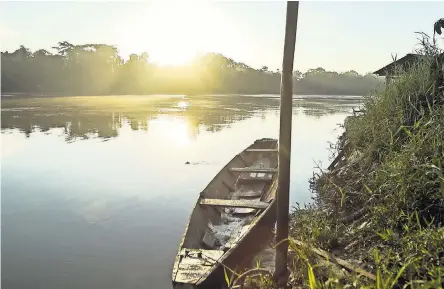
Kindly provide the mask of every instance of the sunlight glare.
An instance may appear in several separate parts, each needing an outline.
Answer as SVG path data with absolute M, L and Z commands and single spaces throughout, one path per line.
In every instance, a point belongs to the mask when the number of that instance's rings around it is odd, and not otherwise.
M 188 146 L 191 142 L 191 133 L 188 121 L 184 118 L 173 118 L 165 116 L 161 116 L 148 122 L 151 132 L 155 131 L 155 134 L 159 134 L 168 139 L 176 146 Z
M 115 32 L 119 37 L 119 51 L 126 57 L 131 53 L 148 52 L 150 61 L 162 66 L 170 66 L 185 65 L 194 59 L 197 55 L 212 52 L 234 55 L 245 52 L 244 47 L 237 44 L 243 39 L 241 35 L 235 34 L 238 29 L 237 24 L 232 21 L 229 15 L 220 11 L 214 3 L 203 2 L 199 1 L 196 3 L 186 2 L 153 1 L 144 3 L 143 8 L 131 12 L 123 17 L 123 21 L 115 28 Z
M 149 51 L 152 61 L 163 65 L 181 65 L 185 64 L 193 59 L 199 51 L 202 39 L 211 32 L 205 24 L 208 13 L 205 8 L 205 5 L 194 5 L 189 3 L 175 2 L 175 4 L 159 2 L 154 2 L 152 7 L 149 8 L 152 16 L 144 25 L 154 27 L 153 36 Z
M 179 101 L 177 105 L 180 109 L 186 110 L 188 108 L 189 104 L 188 102 L 184 101 Z

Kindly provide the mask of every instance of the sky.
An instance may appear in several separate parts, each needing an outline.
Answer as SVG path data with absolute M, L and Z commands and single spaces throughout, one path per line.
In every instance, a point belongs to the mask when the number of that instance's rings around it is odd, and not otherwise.
M 13 51 L 23 44 L 33 51 L 42 48 L 50 50 L 57 42 L 66 40 L 74 44 L 97 43 L 116 45 L 124 60 L 132 53 L 148 52 L 151 61 L 164 65 L 179 65 L 187 62 L 199 53 L 216 52 L 256 68 L 267 66 L 274 71 L 281 67 L 285 28 L 286 2 L 246 1 L 242 2 L 226 1 L 163 1 L 154 2 L 62 1 L 41 2 L 33 1 L 21 2 L 17 1 L 0 2 L 0 50 Z M 433 35 L 433 23 L 444 16 L 444 2 L 378 2 L 300 1 L 294 68 L 303 72 L 310 68 L 320 67 L 341 72 L 352 70 L 362 73 L 372 72 L 391 62 L 392 54 L 397 54 L 399 58 L 413 52 L 418 42 L 416 32 L 421 31 Z

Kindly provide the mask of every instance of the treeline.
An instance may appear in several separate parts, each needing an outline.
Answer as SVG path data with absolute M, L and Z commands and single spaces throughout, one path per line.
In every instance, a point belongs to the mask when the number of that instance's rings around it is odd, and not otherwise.
M 197 57 L 188 65 L 173 67 L 158 66 L 150 62 L 148 53 L 132 54 L 126 62 L 119 56 L 117 47 L 103 44 L 95 44 L 75 45 L 63 40 L 54 47 L 56 54 L 43 49 L 33 52 L 23 46 L 13 52 L 1 52 L 1 74 L 2 78 L 1 89 L 2 93 L 41 93 L 65 95 L 142 94 L 164 93 L 169 94 L 268 94 L 279 93 L 280 81 L 280 72 L 271 71 L 265 66 L 260 69 L 255 69 L 243 63 L 235 61 L 220 54 L 210 53 Z M 354 71 L 343 73 L 331 72 L 321 68 L 307 70 L 306 74 L 295 70 L 294 90 L 296 94 L 347 95 L 365 95 L 383 82 L 371 74 L 361 75 Z

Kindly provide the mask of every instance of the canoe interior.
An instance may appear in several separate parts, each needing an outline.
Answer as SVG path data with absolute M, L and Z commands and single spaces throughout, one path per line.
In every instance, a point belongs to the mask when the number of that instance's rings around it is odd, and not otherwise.
M 202 192 L 197 201 L 182 239 L 173 269 L 173 283 L 194 284 L 198 285 L 202 282 L 231 254 L 239 254 L 235 250 L 247 234 L 269 210 L 275 200 L 278 158 L 277 147 L 277 139 L 259 139 L 231 160 L 214 178 Z

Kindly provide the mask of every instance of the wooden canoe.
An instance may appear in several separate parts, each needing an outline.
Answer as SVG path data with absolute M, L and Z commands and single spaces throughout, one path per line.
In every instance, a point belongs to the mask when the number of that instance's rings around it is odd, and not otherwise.
M 224 279 L 224 267 L 234 270 L 260 248 L 261 241 L 274 225 L 275 219 L 275 199 L 277 186 L 278 142 L 274 139 L 259 139 L 231 160 L 215 177 L 201 193 L 192 212 L 177 253 L 173 267 L 172 278 L 174 288 L 218 288 Z M 230 269 L 225 269 L 229 273 Z

